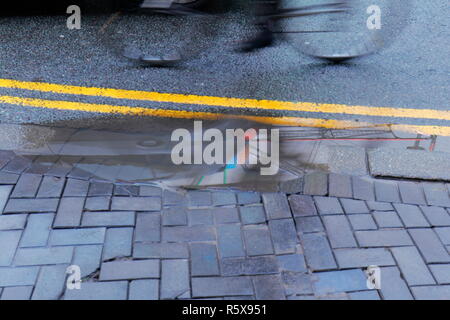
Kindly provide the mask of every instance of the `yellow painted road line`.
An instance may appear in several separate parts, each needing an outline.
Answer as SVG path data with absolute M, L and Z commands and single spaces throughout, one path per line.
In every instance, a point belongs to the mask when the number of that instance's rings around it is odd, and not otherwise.
M 450 111 L 426 109 L 377 107 L 359 106 L 354 106 L 339 104 L 313 103 L 307 102 L 296 102 L 269 100 L 264 100 L 233 98 L 192 95 L 140 91 L 119 89 L 73 86 L 47 83 L 29 82 L 5 79 L 0 79 L 0 87 L 40 91 L 61 94 L 67 94 L 93 96 L 121 99 L 160 102 L 214 106 L 233 108 L 247 108 L 268 110 L 291 111 L 297 111 L 321 113 L 345 114 L 384 117 L 391 117 L 408 118 L 450 120 Z
M 94 113 L 99 113 L 118 114 L 136 116 L 148 116 L 168 118 L 191 119 L 199 119 L 212 120 L 233 118 L 250 120 L 270 124 L 278 125 L 301 126 L 341 129 L 359 128 L 363 127 L 388 126 L 393 129 L 429 134 L 450 136 L 450 127 L 438 126 L 428 126 L 381 124 L 373 124 L 349 121 L 293 117 L 266 117 L 252 116 L 234 115 L 206 112 L 198 112 L 182 110 L 155 109 L 139 107 L 135 107 L 88 103 L 84 103 L 68 101 L 35 99 L 10 96 L 0 96 L 0 103 L 30 107 L 52 109 L 56 110 L 79 111 Z

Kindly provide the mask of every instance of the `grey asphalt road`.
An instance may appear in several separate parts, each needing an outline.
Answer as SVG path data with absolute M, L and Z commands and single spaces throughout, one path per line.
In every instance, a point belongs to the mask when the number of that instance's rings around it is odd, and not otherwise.
M 82 13 L 82 30 L 69 30 L 66 26 L 67 15 L 38 16 L 25 13 L 21 16 L 0 16 L 0 78 L 5 79 L 87 86 L 227 97 L 340 104 L 379 107 L 449 110 L 450 66 L 450 32 L 447 0 L 397 0 L 387 26 L 388 39 L 396 39 L 388 48 L 374 55 L 340 65 L 329 64 L 301 54 L 289 43 L 279 41 L 276 46 L 250 54 L 240 54 L 233 51 L 235 42 L 247 37 L 251 29 L 251 16 L 244 1 L 225 6 L 224 13 L 206 17 L 171 17 L 160 15 L 124 14 L 114 18 L 111 13 L 99 14 Z M 93 125 L 97 122 L 118 123 L 122 117 L 118 115 L 98 115 L 82 112 L 23 107 L 0 102 L 0 123 L 15 123 L 55 124 L 77 126 Z M 148 53 L 168 52 L 181 48 L 188 59 L 176 68 L 144 68 L 116 53 L 122 46 L 135 46 Z M 0 95 L 53 99 L 67 98 L 72 101 L 191 110 L 191 105 L 127 101 L 100 97 L 72 96 L 7 88 L 0 88 Z M 436 119 L 405 119 L 331 113 L 314 113 L 314 118 L 331 119 L 346 119 L 371 122 L 450 126 L 448 121 Z M 301 111 L 241 110 L 235 112 L 261 115 L 311 117 L 311 113 Z M 196 111 L 222 110 L 218 107 L 196 106 Z

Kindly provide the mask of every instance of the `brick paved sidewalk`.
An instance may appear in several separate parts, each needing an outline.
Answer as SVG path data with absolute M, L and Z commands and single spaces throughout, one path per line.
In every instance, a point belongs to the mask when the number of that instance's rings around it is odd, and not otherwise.
M 312 174 L 304 177 L 303 194 L 263 193 L 223 191 L 191 191 L 176 193 L 149 186 L 125 186 L 94 182 L 63 175 L 59 177 L 38 174 L 17 159 L 14 163 L 6 165 L 0 172 L 0 299 L 188 299 L 192 298 L 265 299 L 450 299 L 450 186 L 440 183 L 421 183 L 379 180 L 341 175 Z M 71 265 L 79 266 L 83 280 L 80 290 L 66 290 L 66 268 Z M 381 290 L 368 290 L 364 270 L 372 265 L 381 267 Z

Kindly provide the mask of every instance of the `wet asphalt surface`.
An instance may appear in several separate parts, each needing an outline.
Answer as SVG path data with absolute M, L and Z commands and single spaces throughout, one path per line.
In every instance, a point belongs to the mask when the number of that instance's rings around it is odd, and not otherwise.
M 8 15 L 0 16 L 0 78 L 74 85 L 228 97 L 344 104 L 353 105 L 449 110 L 450 58 L 448 0 L 423 1 L 415 0 L 399 0 L 394 7 L 387 32 L 389 41 L 396 39 L 388 48 L 374 55 L 340 65 L 331 64 L 300 54 L 290 43 L 278 41 L 276 46 L 250 54 L 240 54 L 233 51 L 236 42 L 247 37 L 251 30 L 251 17 L 244 3 L 224 4 L 213 9 L 217 14 L 200 18 L 194 17 L 170 17 L 162 15 L 123 14 L 111 20 L 112 12 L 82 14 L 82 30 L 68 30 L 66 26 L 67 15 L 37 15 L 25 12 L 22 16 Z M 124 116 L 19 107 L 0 103 L 0 123 L 29 123 L 64 126 L 106 126 L 114 129 L 129 124 L 130 119 Z M 162 103 L 126 101 L 97 97 L 55 95 L 48 93 L 0 88 L 0 95 L 54 99 L 133 106 L 154 107 L 191 110 L 191 106 Z M 118 54 L 124 46 L 135 46 L 148 53 L 165 53 L 181 48 L 187 60 L 175 68 L 147 68 L 130 61 Z M 324 113 L 311 115 L 325 119 L 346 119 L 387 123 L 393 122 L 426 125 L 450 125 L 447 121 L 420 119 L 392 119 Z M 256 115 L 312 117 L 306 112 L 255 111 Z M 222 110 L 218 107 L 196 106 L 195 111 Z M 233 112 L 246 113 L 245 109 Z M 139 119 L 145 123 L 149 119 Z

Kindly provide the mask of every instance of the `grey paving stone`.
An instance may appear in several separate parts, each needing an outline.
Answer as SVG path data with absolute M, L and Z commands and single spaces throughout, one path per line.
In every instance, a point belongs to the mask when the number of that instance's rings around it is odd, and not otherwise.
M 432 276 L 425 263 L 420 255 L 418 251 L 415 247 L 400 247 L 396 248 L 392 248 L 391 250 L 395 258 L 402 273 L 404 278 L 410 286 L 415 285 L 421 285 L 434 284 L 435 282 Z
M 0 267 L 0 287 L 28 286 L 34 286 L 35 283 L 38 276 L 39 270 L 40 268 L 36 266 L 31 267 Z
M 86 197 L 88 192 L 89 186 L 89 182 L 84 180 L 73 179 L 69 178 L 67 182 L 65 187 L 63 196 L 66 197 Z
M 375 194 L 373 181 L 371 179 L 364 177 L 359 177 L 353 176 L 352 179 L 353 197 L 356 199 L 371 201 L 375 201 Z
M 412 300 L 413 298 L 404 279 L 402 277 L 398 268 L 396 267 L 384 267 L 380 269 L 381 283 L 381 287 L 380 291 L 382 295 L 384 300 Z
M 10 199 L 7 204 L 4 210 L 4 213 L 21 213 L 25 212 L 29 213 L 48 212 L 56 212 L 59 203 L 59 199 Z
M 0 151 L 0 169 L 4 167 L 7 163 L 15 157 L 15 153 L 12 151 L 11 151 L 4 150 Z
M 335 197 L 352 198 L 353 194 L 352 189 L 352 184 L 351 177 L 350 175 L 346 175 L 334 173 L 330 173 L 329 176 L 329 195 L 333 197 Z
M 432 286 L 412 287 L 411 289 L 414 295 L 417 300 L 450 300 L 450 285 L 445 285 L 447 286 Z
M 349 215 L 348 218 L 354 230 L 373 230 L 377 229 L 375 222 L 370 214 L 357 214 L 353 215 Z
M 156 241 L 161 241 L 161 217 L 159 213 L 138 213 L 136 218 L 135 235 L 135 242 Z
M 438 283 L 439 284 L 450 284 L 450 264 L 437 264 L 435 265 L 429 265 L 430 269 Z
M 450 207 L 450 197 L 449 192 L 445 184 L 441 183 L 432 183 L 424 182 L 422 184 L 427 202 L 429 205 L 434 206 Z
M 409 232 L 414 241 L 425 259 L 427 263 L 439 263 L 450 262 L 450 256 L 446 249 L 432 229 L 428 228 L 424 229 L 410 229 Z
M 6 172 L 0 171 L 0 185 L 11 185 L 16 184 L 20 176 L 19 174 L 10 173 Z
M 13 215 L 0 215 L 0 231 L 7 230 L 20 230 L 24 229 L 27 218 L 27 215 L 19 214 L 15 214 Z
M 281 181 L 278 186 L 278 191 L 283 193 L 292 194 L 299 193 L 303 192 L 303 180 L 302 176 L 297 178 L 289 179 L 290 180 Z
M 407 204 L 426 205 L 425 195 L 422 187 L 420 183 L 411 182 L 407 181 L 400 181 L 398 184 L 402 201 L 402 202 Z
M 21 239 L 20 246 L 23 247 L 34 247 L 45 246 L 48 240 L 51 228 L 55 215 L 50 213 L 48 214 L 32 214 L 28 216 L 26 229 L 25 229 Z
M 104 197 L 90 197 L 86 198 L 86 201 L 84 206 L 85 210 L 90 211 L 106 211 L 110 210 L 110 206 L 111 198 L 106 196 L 102 196 Z
M 268 219 L 277 219 L 290 218 L 291 214 L 289 206 L 286 195 L 281 193 L 263 193 L 262 197 L 265 209 Z
M 255 275 L 268 274 L 275 274 L 279 272 L 277 260 L 273 255 L 271 256 L 261 256 L 245 258 L 227 258 L 221 260 L 221 272 L 223 276 Z
M 263 223 L 267 220 L 266 219 L 264 208 L 262 205 L 254 205 L 250 206 L 243 206 L 239 207 L 240 214 L 241 218 L 243 224 L 256 224 Z
M 319 214 L 323 215 L 332 214 L 343 214 L 344 212 L 337 198 L 329 197 L 316 197 L 318 196 L 314 197 L 314 198 Z
M 237 202 L 236 193 L 231 191 L 215 191 L 217 192 L 212 192 L 212 198 L 213 204 L 214 206 L 218 206 L 235 205 Z
M 181 192 L 176 192 L 168 190 L 164 190 L 163 195 L 163 202 L 164 206 L 177 205 L 182 205 L 187 203 L 185 194 Z
M 5 208 L 7 202 L 10 194 L 12 190 L 13 186 L 5 185 L 0 185 L 0 214 L 2 213 L 4 208 Z
M 46 266 L 42 267 L 40 272 L 32 295 L 32 300 L 56 300 L 60 298 L 64 291 L 66 275 L 66 271 L 67 265 L 57 265 L 53 266 Z
M 19 156 L 16 156 L 8 162 L 2 169 L 3 171 L 7 172 L 16 173 L 20 174 L 21 173 L 30 166 L 32 162 L 31 158 Z
M 366 201 L 367 205 L 371 211 L 390 211 L 394 210 L 394 208 L 391 203 L 384 202 L 370 201 Z
M 128 281 L 110 281 L 108 282 L 90 282 L 82 283 L 80 290 L 65 290 L 64 300 L 127 300 L 128 285 Z
M 180 259 L 176 259 L 172 260 L 162 260 L 161 263 L 162 267 L 161 280 L 160 299 L 174 299 L 184 294 L 188 293 L 190 289 L 189 274 L 189 269 L 188 260 Z M 196 278 L 193 278 L 192 281 L 193 283 Z M 206 277 L 201 279 L 207 279 Z
M 185 207 L 179 207 L 178 206 L 174 207 L 164 208 L 162 212 L 162 224 L 165 226 L 179 226 L 186 225 L 188 224 L 188 220 L 186 211 Z
M 0 231 L 0 266 L 7 266 L 11 265 L 13 258 L 19 243 L 22 231 Z
M 450 216 L 448 212 L 443 208 L 439 207 L 431 207 L 421 206 L 420 208 L 432 226 L 450 226 Z
M 211 192 L 207 191 L 197 191 L 192 190 L 187 192 L 187 197 L 189 206 L 196 207 L 209 206 L 213 205 L 212 200 Z
M 241 257 L 245 255 L 242 238 L 240 226 L 239 224 L 234 225 L 230 224 L 225 225 L 221 225 L 217 227 L 217 235 L 219 254 L 221 258 L 237 257 Z
M 371 290 L 373 291 L 368 291 L 350 292 L 349 295 L 350 299 L 353 300 L 380 300 L 380 297 L 377 291 Z
M 393 259 L 391 253 L 387 249 L 383 248 L 370 248 L 366 249 L 356 248 L 352 248 L 348 249 L 338 249 L 334 250 L 334 253 L 339 266 L 341 269 L 356 268 L 366 268 L 373 265 L 380 266 L 390 266 L 395 265 L 395 261 Z
M 220 208 L 216 208 L 212 209 L 214 217 L 215 223 L 217 224 L 240 223 L 238 208 L 233 207 L 222 207 Z
M 261 300 L 285 300 L 286 298 L 280 275 L 259 275 L 261 276 L 256 276 L 252 278 L 255 290 L 256 299 Z
M 15 265 L 20 266 L 45 265 L 57 264 L 70 263 L 72 259 L 73 253 L 73 247 L 52 247 L 48 248 L 22 248 L 18 249 L 14 261 Z
M 113 189 L 114 185 L 110 183 L 98 182 L 94 182 L 90 183 L 88 195 L 91 196 L 111 196 L 113 192 Z
M 286 295 L 311 294 L 313 294 L 312 283 L 311 277 L 309 274 L 296 272 L 285 272 L 287 271 L 281 273 L 281 276 L 285 290 Z
M 434 231 L 436 232 L 443 244 L 448 245 L 450 245 L 450 227 L 442 227 L 438 228 L 435 228 Z
M 65 182 L 64 178 L 48 176 L 45 176 L 43 179 L 38 191 L 37 196 L 39 198 L 57 198 L 61 197 Z
M 270 220 L 268 224 L 274 247 L 276 254 L 281 254 L 296 253 L 296 246 L 298 242 L 295 225 L 293 219 L 281 219 L 277 220 Z
M 143 197 L 161 197 L 162 195 L 162 189 L 158 187 L 154 186 L 140 186 L 139 189 L 139 195 Z
M 203 241 L 215 241 L 216 237 L 213 226 L 200 225 L 195 226 L 183 226 L 167 227 L 163 227 L 162 236 L 163 241 L 170 242 L 180 242 Z
M 124 196 L 135 197 L 140 195 L 140 188 L 139 186 L 131 185 L 115 185 L 114 188 L 114 195 L 119 196 Z M 156 196 L 160 196 L 160 193 L 159 195 Z
M 85 277 L 93 273 L 100 268 L 100 265 L 103 247 L 100 245 L 86 245 L 84 246 L 79 246 L 75 247 L 75 250 L 72 264 L 80 267 L 81 277 Z
M 79 226 L 81 221 L 84 204 L 84 199 L 77 197 L 65 197 L 61 198 L 61 199 L 57 214 L 54 223 L 54 228 L 63 227 L 74 227 Z
M 408 234 L 405 230 L 376 230 L 372 231 L 356 231 L 355 235 L 361 247 L 379 247 L 402 246 L 413 245 L 412 241 Z
M 131 201 L 129 197 L 113 197 L 112 202 L 111 209 L 115 211 L 119 210 L 123 210 L 125 211 L 129 210 L 136 211 L 161 211 L 161 198 L 155 197 L 133 197 Z
M 103 244 L 105 238 L 106 228 L 85 228 L 81 229 L 69 229 L 51 230 L 49 244 L 53 246 L 79 245 L 96 244 Z
M 109 260 L 113 258 L 120 257 L 124 257 L 131 256 L 132 250 L 133 233 L 134 229 L 132 228 L 107 228 L 106 235 L 103 252 L 103 260 Z
M 138 279 L 151 278 L 159 278 L 160 274 L 160 267 L 158 259 L 151 259 L 147 260 L 123 261 L 118 261 L 106 262 L 102 263 L 100 273 L 99 281 L 122 280 Z
M 242 205 L 251 204 L 261 203 L 261 197 L 259 193 L 255 192 L 247 192 L 243 191 L 245 192 L 239 192 L 237 193 L 237 197 L 238 203 Z
M 108 226 L 134 226 L 135 222 L 135 212 L 131 211 L 114 211 L 110 212 L 84 212 L 82 220 L 82 227 Z
M 212 211 L 212 209 L 189 209 L 188 212 L 188 221 L 189 225 L 193 226 L 196 225 L 213 225 L 214 223 L 214 219 Z
M 304 250 L 304 254 L 307 262 L 308 267 L 314 271 L 334 269 L 338 267 L 337 266 L 327 239 L 325 235 L 317 233 L 313 233 L 309 234 L 304 234 L 301 238 Z
M 278 255 L 277 258 L 278 264 L 280 269 L 284 271 L 297 272 L 307 272 L 307 270 L 304 256 L 301 254 L 289 254 L 287 255 Z
M 403 225 L 399 217 L 395 211 L 376 211 L 372 213 L 375 220 L 380 228 L 399 228 L 403 227 Z
M 340 199 L 342 205 L 346 214 L 359 214 L 370 213 L 370 212 L 365 202 L 361 200 L 348 199 L 342 198 L 344 199 Z
M 189 252 L 188 247 L 186 243 L 136 243 L 133 247 L 133 257 L 138 258 L 145 258 L 180 259 L 185 259 L 189 258 Z
M 274 253 L 273 245 L 272 244 L 269 231 L 267 226 L 258 226 L 251 225 L 243 227 L 243 230 L 246 246 L 247 255 L 252 256 L 270 254 Z
M 324 231 L 324 227 L 323 226 L 320 218 L 316 216 L 312 216 L 310 217 L 296 217 L 295 220 L 297 231 L 303 233 L 319 232 Z
M 159 296 L 159 280 L 147 279 L 149 280 L 134 280 L 130 282 L 129 289 L 129 300 L 158 300 Z
M 192 278 L 192 297 L 213 297 L 230 296 L 253 295 L 253 286 L 250 278 L 246 276 L 240 277 L 206 277 Z
M 375 180 L 375 188 L 376 200 L 382 202 L 401 202 L 397 182 L 391 181 L 389 181 Z
M 217 249 L 214 243 L 190 243 L 191 261 L 191 276 L 210 276 L 219 275 L 219 267 L 217 255 Z
M 358 247 L 354 237 L 349 223 L 345 215 L 335 215 L 333 216 L 324 216 L 323 221 L 328 233 L 328 237 L 332 248 L 341 248 Z
M 328 176 L 326 173 L 320 172 L 315 172 L 305 175 L 304 180 L 304 191 L 303 193 L 307 195 L 314 195 L 323 196 L 328 194 Z
M 419 207 L 414 205 L 398 204 L 393 204 L 397 212 L 404 224 L 406 228 L 419 227 L 426 227 L 430 226 Z
M 311 196 L 299 195 L 293 195 L 289 196 L 289 201 L 293 215 L 294 217 L 303 216 L 310 216 L 317 215 L 317 210 L 312 197 Z
M 31 294 L 33 290 L 33 286 L 21 286 L 17 287 L 10 287 L 4 288 L 3 293 L 0 300 L 28 300 L 31 298 Z
M 331 271 L 317 273 L 313 275 L 316 277 L 317 281 L 313 282 L 314 292 L 315 290 L 316 295 L 321 296 L 335 293 L 357 291 L 367 290 L 367 280 L 366 276 L 362 270 L 358 269 L 349 269 L 351 270 Z

